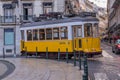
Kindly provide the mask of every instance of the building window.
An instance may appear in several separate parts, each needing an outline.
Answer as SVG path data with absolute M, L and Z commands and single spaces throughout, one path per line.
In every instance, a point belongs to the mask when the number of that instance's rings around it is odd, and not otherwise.
M 33 31 L 33 40 L 38 40 L 38 30 L 36 29 L 34 30 Z
M 14 45 L 14 29 L 12 28 L 6 28 L 8 29 L 4 29 L 4 44 L 7 45 Z
M 27 39 L 28 41 L 32 41 L 32 30 L 27 30 Z
M 39 40 L 45 40 L 45 29 L 39 29 Z
M 13 22 L 14 21 L 13 18 L 14 20 L 13 15 L 13 9 L 4 9 L 4 15 L 3 19 L 5 20 L 2 21 L 7 22 Z
M 53 3 L 51 2 L 43 2 L 43 13 L 46 14 L 50 12 L 53 12 Z
M 52 29 L 50 28 L 51 29 L 46 29 L 46 39 L 48 40 L 52 40 Z
M 22 15 L 23 20 L 32 20 L 33 16 L 32 17 L 33 13 L 33 7 L 32 3 L 23 3 L 23 17 Z
M 67 39 L 68 38 L 68 34 L 67 27 L 61 27 L 61 31 L 60 29 L 61 35 L 61 39 Z
M 3 22 L 10 22 L 10 23 L 14 21 L 15 21 L 15 17 L 13 16 L 14 14 L 13 15 L 15 7 L 16 6 L 14 6 L 11 4 L 3 4 L 4 14 L 4 15 L 1 20 Z
M 59 39 L 59 28 L 53 28 L 53 39 Z

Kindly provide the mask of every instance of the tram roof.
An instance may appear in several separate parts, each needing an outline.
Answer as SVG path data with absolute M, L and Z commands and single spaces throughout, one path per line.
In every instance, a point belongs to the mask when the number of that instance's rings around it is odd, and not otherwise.
M 100 21 L 95 17 L 75 17 L 71 18 L 68 18 L 56 20 L 43 21 L 39 22 L 34 22 L 22 24 L 21 28 L 25 27 L 38 26 L 44 25 L 55 24 L 61 23 L 74 22 L 79 22 L 79 21 L 83 22 L 96 21 Z

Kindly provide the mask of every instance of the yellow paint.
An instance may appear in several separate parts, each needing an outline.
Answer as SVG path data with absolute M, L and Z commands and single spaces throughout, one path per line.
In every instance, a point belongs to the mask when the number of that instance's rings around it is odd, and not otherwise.
M 73 52 L 74 48 L 76 51 L 82 51 L 86 53 L 103 52 L 102 51 L 100 47 L 100 38 L 95 38 L 89 37 L 91 38 L 76 38 L 72 41 L 73 40 L 52 40 L 38 41 L 29 41 L 25 42 L 21 41 L 21 46 L 21 51 L 24 51 L 26 46 L 28 52 L 36 52 L 36 48 L 37 46 L 37 51 L 40 52 L 46 52 L 46 48 L 48 47 L 48 52 L 58 52 L 59 47 L 60 48 L 60 52 L 66 52 L 66 48 L 68 48 L 68 52 Z M 22 47 L 23 46 L 24 44 L 24 47 Z M 80 43 L 81 41 L 81 45 Z
M 28 52 L 35 52 L 36 50 L 36 46 L 38 48 L 38 52 L 46 52 L 46 48 L 48 47 L 48 51 L 51 52 L 58 52 L 59 47 L 60 48 L 60 52 L 66 52 L 66 49 L 67 47 L 69 52 L 73 52 L 72 44 L 72 40 L 51 40 L 53 41 L 49 40 L 45 40 L 47 41 L 30 41 L 24 42 L 24 46 L 25 45 L 24 49 L 20 49 L 22 50 L 26 50 L 25 49 L 26 46 Z M 21 44 L 21 46 L 22 46 L 22 45 Z
M 75 48 L 75 50 L 80 51 L 82 51 L 86 53 L 100 52 L 102 52 L 100 45 L 100 38 L 96 38 L 88 37 L 86 38 L 75 38 L 76 42 L 77 40 L 76 46 L 77 44 L 77 48 Z M 79 44 L 79 40 L 81 40 L 81 45 L 82 47 L 80 49 Z

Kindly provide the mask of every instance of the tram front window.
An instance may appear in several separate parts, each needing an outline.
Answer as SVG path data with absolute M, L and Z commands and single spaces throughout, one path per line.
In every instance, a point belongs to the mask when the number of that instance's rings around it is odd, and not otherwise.
M 93 29 L 93 37 L 98 37 L 99 35 L 98 24 L 94 24 Z
M 85 23 L 84 28 L 85 37 L 93 37 L 93 35 L 92 24 L 86 24 Z
M 27 39 L 28 41 L 32 41 L 32 30 L 27 30 Z

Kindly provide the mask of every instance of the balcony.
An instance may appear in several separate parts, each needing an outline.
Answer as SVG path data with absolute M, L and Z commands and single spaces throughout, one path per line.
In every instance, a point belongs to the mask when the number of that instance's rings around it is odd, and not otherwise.
M 20 21 L 23 22 L 28 22 L 33 21 L 33 20 L 35 16 L 36 15 L 20 15 Z
M 16 22 L 16 16 L 0 16 L 0 24 L 15 24 Z

